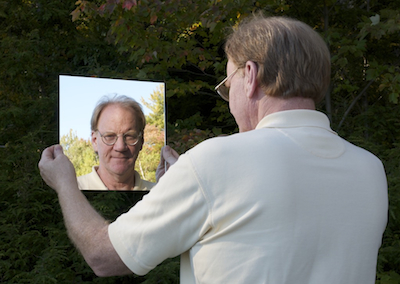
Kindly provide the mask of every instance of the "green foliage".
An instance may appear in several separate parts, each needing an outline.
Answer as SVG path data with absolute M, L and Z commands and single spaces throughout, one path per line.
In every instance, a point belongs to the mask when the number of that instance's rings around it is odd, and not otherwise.
M 196 145 L 207 139 L 215 136 L 215 134 L 208 130 L 192 129 L 176 129 L 174 133 L 169 135 L 168 140 L 169 138 L 169 145 L 174 149 L 180 154 L 185 152 Z
M 147 102 L 143 99 L 142 98 L 142 102 L 149 110 L 150 108 L 151 112 L 146 118 L 146 123 L 149 124 L 156 126 L 158 129 L 162 130 L 164 129 L 165 111 L 165 104 L 164 100 L 165 94 L 164 85 L 160 84 L 157 88 L 150 96 L 150 98 L 151 102 Z
M 71 161 L 74 166 L 77 176 L 85 175 L 91 172 L 93 166 L 98 165 L 98 157 L 93 150 L 90 140 L 79 139 L 76 133 L 71 129 L 67 135 L 63 135 L 60 140 L 60 145 L 63 146 L 64 153 Z
M 378 273 L 377 278 L 376 284 L 395 284 L 400 283 L 400 275 L 393 271 L 389 271 L 389 272 L 382 273 Z
M 150 95 L 150 102 L 142 101 L 145 106 L 151 110 L 150 114 L 146 116 L 146 126 L 145 131 L 144 144 L 136 163 L 136 170 L 140 173 L 142 178 L 156 183 L 156 178 L 155 176 L 157 167 L 159 163 L 161 149 L 164 145 L 165 141 L 165 137 L 164 122 L 165 118 L 164 85 L 160 84 L 158 88 Z
M 158 164 L 159 164 L 161 148 L 164 146 L 164 131 L 160 129 L 156 126 L 152 124 L 147 124 L 145 130 L 145 139 L 143 147 L 136 162 L 135 169 L 140 173 L 142 178 L 151 181 L 155 183 L 156 179 L 155 175 Z
M 43 182 L 39 174 L 37 166 L 42 149 L 58 142 L 57 121 L 58 75 L 63 74 L 110 76 L 125 77 L 134 68 L 127 63 L 124 56 L 116 53 L 114 46 L 105 40 L 108 31 L 104 28 L 107 21 L 100 18 L 90 22 L 71 21 L 70 13 L 74 8 L 74 1 L 29 1 L 0 1 L 0 83 L 0 146 L 0 176 L 0 283 L 143 283 L 147 278 L 135 276 L 100 278 L 96 277 L 67 237 L 56 195 Z M 108 196 L 98 210 L 107 216 L 120 211 L 123 201 Z M 175 268 L 171 273 L 178 279 Z M 162 278 L 162 268 L 158 278 Z

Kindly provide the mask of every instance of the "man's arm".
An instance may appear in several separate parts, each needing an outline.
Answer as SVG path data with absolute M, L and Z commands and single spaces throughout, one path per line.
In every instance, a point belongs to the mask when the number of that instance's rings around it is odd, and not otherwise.
M 108 276 L 129 274 L 132 273 L 122 261 L 112 245 L 108 235 L 108 222 L 92 207 L 78 187 L 74 168 L 72 164 L 64 154 L 61 145 L 56 145 L 48 148 L 43 151 L 39 166 L 41 176 L 48 185 L 55 190 L 58 196 L 68 234 L 72 241 L 82 254 L 84 258 L 89 265 L 98 276 Z

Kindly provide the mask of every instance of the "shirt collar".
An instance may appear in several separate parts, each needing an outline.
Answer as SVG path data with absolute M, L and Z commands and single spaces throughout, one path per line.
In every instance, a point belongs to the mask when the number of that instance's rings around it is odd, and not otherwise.
M 313 110 L 301 109 L 291 110 L 281 111 L 270 114 L 266 116 L 260 121 L 256 127 L 256 129 L 267 128 L 283 128 L 306 127 L 316 127 L 325 129 L 335 134 L 338 134 L 330 128 L 330 124 L 329 120 L 327 116 L 321 112 Z

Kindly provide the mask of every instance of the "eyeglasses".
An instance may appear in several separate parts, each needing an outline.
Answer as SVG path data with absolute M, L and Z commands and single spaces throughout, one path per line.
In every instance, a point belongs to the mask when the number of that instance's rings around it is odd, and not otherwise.
M 101 137 L 103 142 L 107 145 L 110 146 L 114 145 L 117 141 L 119 136 L 122 136 L 125 143 L 130 146 L 133 146 L 137 144 L 139 140 L 142 135 L 142 133 L 137 134 L 133 132 L 129 132 L 122 134 L 118 135 L 114 133 L 108 132 L 101 134 L 99 130 L 97 130 Z
M 237 72 L 239 68 L 237 68 L 222 81 L 215 87 L 215 91 L 226 101 L 229 101 L 229 87 L 225 86 L 226 81 L 231 77 Z

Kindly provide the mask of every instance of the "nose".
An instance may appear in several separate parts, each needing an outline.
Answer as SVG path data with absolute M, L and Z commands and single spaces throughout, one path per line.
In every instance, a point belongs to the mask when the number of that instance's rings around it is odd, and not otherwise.
M 113 144 L 113 148 L 117 151 L 123 151 L 127 149 L 127 145 L 124 140 L 123 136 L 121 135 L 122 136 L 118 136 L 118 138 L 114 145 Z

